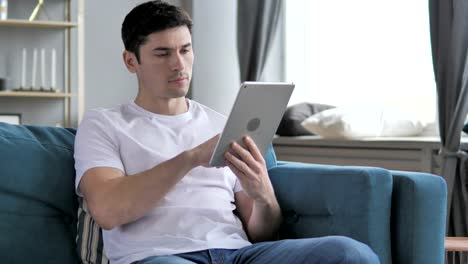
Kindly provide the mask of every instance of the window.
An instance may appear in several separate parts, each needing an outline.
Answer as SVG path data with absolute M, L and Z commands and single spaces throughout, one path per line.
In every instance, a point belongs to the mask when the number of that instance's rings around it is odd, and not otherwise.
M 304 101 L 329 104 L 337 106 L 375 104 L 394 107 L 416 114 L 424 120 L 434 121 L 436 108 L 436 89 L 433 71 L 431 50 L 428 3 L 424 0 L 409 1 L 405 0 L 384 1 L 380 0 L 358 0 L 354 1 L 342 0 L 312 0 L 308 1 L 288 0 L 286 4 L 286 79 L 297 84 L 289 104 L 298 103 Z

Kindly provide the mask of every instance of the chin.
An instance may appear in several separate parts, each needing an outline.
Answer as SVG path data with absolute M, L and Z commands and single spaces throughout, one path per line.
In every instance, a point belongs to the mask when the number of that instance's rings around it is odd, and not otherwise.
M 168 95 L 173 98 L 183 97 L 187 95 L 189 88 L 189 82 L 185 82 L 187 83 L 171 83 L 167 86 L 166 90 Z
M 188 88 L 181 88 L 177 89 L 174 89 L 169 92 L 169 97 L 173 98 L 177 98 L 184 97 L 186 96 L 188 92 Z

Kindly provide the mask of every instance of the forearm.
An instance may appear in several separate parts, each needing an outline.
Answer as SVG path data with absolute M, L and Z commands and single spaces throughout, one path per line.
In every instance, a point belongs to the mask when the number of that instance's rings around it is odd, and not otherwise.
M 137 174 L 114 178 L 107 181 L 99 193 L 93 197 L 94 206 L 95 210 L 92 213 L 97 222 L 105 229 L 111 229 L 117 226 L 131 222 L 136 220 L 147 214 L 190 170 L 196 166 L 193 160 L 192 152 L 187 151 L 146 171 Z
M 258 242 L 270 240 L 275 239 L 278 230 L 282 220 L 281 211 L 279 205 L 274 195 L 268 202 L 262 202 L 254 201 L 251 214 L 247 224 L 247 231 L 251 240 L 254 242 Z

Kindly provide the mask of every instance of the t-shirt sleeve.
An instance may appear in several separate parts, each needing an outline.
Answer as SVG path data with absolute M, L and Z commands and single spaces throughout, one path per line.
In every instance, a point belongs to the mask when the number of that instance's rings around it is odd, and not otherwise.
M 241 186 L 240 182 L 237 177 L 232 171 L 229 167 L 225 167 L 223 168 L 225 172 L 224 172 L 226 177 L 230 178 L 230 185 L 232 186 L 234 193 L 238 192 L 243 191 L 243 187 Z
M 124 167 L 121 160 L 119 150 L 118 141 L 114 133 L 115 130 L 107 119 L 105 115 L 97 110 L 92 110 L 86 114 L 84 118 L 79 125 L 75 139 L 75 147 L 74 154 L 76 175 L 75 182 L 76 194 L 82 196 L 82 195 L 78 187 L 83 174 L 88 170 L 95 167 L 112 167 L 124 171 Z
M 234 193 L 238 192 L 243 191 L 243 187 L 241 186 L 240 182 L 237 178 L 236 176 L 236 178 L 234 188 Z

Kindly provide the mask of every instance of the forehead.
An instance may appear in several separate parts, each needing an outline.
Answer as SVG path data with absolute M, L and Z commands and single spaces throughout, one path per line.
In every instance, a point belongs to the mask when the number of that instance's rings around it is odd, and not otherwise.
M 179 48 L 184 45 L 191 43 L 191 35 L 189 29 L 185 26 L 179 26 L 181 27 L 176 27 L 153 33 L 147 36 L 147 40 L 143 46 L 146 46 L 150 48 L 164 47 L 167 48 Z

